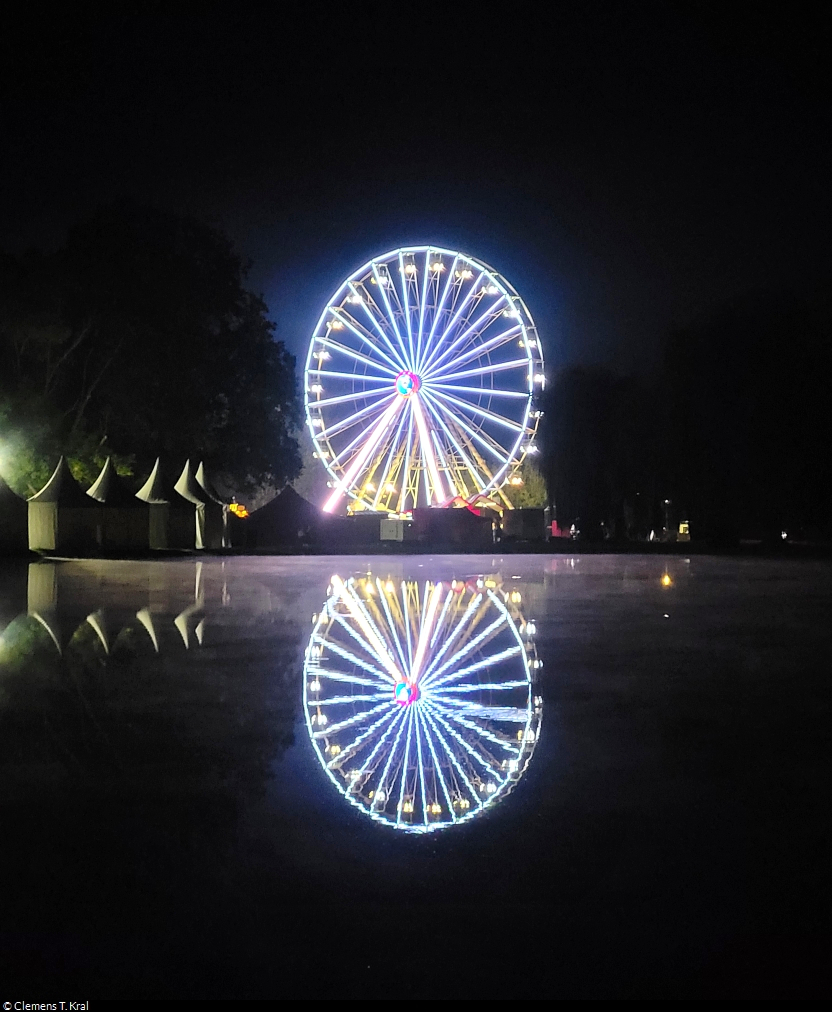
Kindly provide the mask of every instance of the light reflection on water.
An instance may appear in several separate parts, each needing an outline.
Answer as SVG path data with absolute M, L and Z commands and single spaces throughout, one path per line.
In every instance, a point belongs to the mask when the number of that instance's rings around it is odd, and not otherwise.
M 343 796 L 371 818 L 401 831 L 425 833 L 472 819 L 505 797 L 525 772 L 539 737 L 543 700 L 534 687 L 540 664 L 534 644 L 535 625 L 522 616 L 520 590 L 504 587 L 500 574 L 446 581 L 386 579 L 370 576 L 340 578 L 336 573 L 331 580 L 326 601 L 315 619 L 304 662 L 304 700 L 308 732 L 323 768 Z
M 495 570 L 456 579 L 437 569 L 391 563 L 380 577 L 310 565 L 304 593 L 263 564 L 256 571 L 219 562 L 60 563 L 41 561 L 17 571 L 17 594 L 5 583 L 0 615 L 0 711 L 12 722 L 14 712 L 43 713 L 48 733 L 29 734 L 20 758 L 36 769 L 45 757 L 70 780 L 87 755 L 125 770 L 164 755 L 171 778 L 196 765 L 198 751 L 211 766 L 233 739 L 237 764 L 250 765 L 234 729 L 242 719 L 275 744 L 274 758 L 282 756 L 300 705 L 314 753 L 344 799 L 374 821 L 406 832 L 425 833 L 470 820 L 504 799 L 526 771 L 540 734 L 542 698 L 536 685 L 542 664 L 535 647 L 535 623 L 523 615 L 527 589 L 514 573 Z M 212 735 L 201 733 L 205 711 L 213 714 Z M 225 701 L 218 710 L 210 696 L 216 683 Z M 307 645 L 309 613 L 322 598 Z M 249 662 L 238 671 L 237 658 L 243 649 Z M 322 794 L 332 789 L 320 778 Z

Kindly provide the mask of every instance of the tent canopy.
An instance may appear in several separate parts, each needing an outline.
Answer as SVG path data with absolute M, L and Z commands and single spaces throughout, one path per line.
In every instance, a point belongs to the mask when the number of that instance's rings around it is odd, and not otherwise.
M 28 503 L 53 503 L 61 507 L 84 508 L 94 508 L 95 504 L 83 490 L 73 476 L 63 455 L 51 477 L 40 491 L 28 499 Z
M 87 491 L 87 495 L 100 503 L 112 507 L 134 507 L 138 506 L 135 495 L 131 492 L 123 478 L 118 474 L 110 457 L 108 457 L 97 479 Z

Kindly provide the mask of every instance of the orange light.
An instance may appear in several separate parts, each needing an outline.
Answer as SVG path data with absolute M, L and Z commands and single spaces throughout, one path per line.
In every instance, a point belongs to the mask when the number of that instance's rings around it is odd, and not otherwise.
M 667 587 L 672 586 L 672 579 L 669 573 L 665 572 L 661 578 L 661 582 L 662 586 Z
M 234 502 L 229 505 L 229 510 L 239 518 L 245 518 L 250 515 L 245 505 Z

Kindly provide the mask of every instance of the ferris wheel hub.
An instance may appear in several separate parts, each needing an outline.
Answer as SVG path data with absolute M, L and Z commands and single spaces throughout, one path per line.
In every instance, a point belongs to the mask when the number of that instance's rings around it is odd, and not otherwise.
M 408 705 L 416 701 L 419 695 L 418 684 L 407 680 L 402 680 L 396 683 L 394 691 L 394 699 L 402 706 Z
M 396 377 L 395 384 L 397 392 L 403 396 L 407 396 L 418 391 L 421 385 L 421 379 L 416 373 L 409 371 L 403 371 Z

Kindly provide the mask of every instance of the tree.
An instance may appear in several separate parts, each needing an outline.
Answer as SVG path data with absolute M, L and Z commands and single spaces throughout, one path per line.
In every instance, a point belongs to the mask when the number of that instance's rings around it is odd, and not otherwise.
M 522 464 L 516 477 L 520 478 L 521 484 L 511 484 L 504 486 L 502 490 L 514 508 L 524 508 L 545 507 L 548 503 L 548 499 L 546 483 L 541 472 L 527 457 Z
M 246 269 L 225 235 L 195 220 L 122 201 L 104 208 L 71 231 L 63 248 L 50 257 L 6 258 L 0 310 L 0 396 L 21 434 L 47 427 L 61 446 L 95 447 L 134 457 L 137 472 L 144 475 L 159 453 L 178 463 L 188 457 L 204 459 L 228 490 L 248 494 L 263 484 L 281 485 L 298 474 L 301 460 L 293 433 L 301 419 L 293 358 L 275 337 L 264 300 L 244 288 Z

